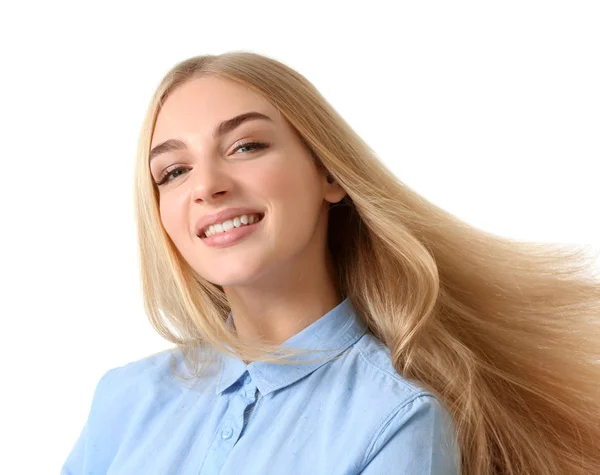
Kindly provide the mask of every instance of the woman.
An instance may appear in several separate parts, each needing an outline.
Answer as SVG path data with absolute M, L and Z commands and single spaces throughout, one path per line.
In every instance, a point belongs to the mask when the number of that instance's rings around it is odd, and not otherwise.
M 435 206 L 400 182 L 304 77 L 278 61 L 245 51 L 191 58 L 176 65 L 161 82 L 149 106 L 140 138 L 135 184 L 142 281 L 146 310 L 155 329 L 177 347 L 107 372 L 98 383 L 87 422 L 63 469 L 63 474 L 97 473 L 176 474 L 487 474 L 600 474 L 600 391 L 599 342 L 600 288 L 582 249 L 516 242 L 483 232 Z

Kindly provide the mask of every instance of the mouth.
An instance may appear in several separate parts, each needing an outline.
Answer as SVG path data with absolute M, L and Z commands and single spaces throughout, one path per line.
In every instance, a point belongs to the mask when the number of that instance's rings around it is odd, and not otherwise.
M 234 227 L 233 227 L 227 231 L 220 232 L 216 232 L 207 237 L 206 233 L 210 230 L 208 226 L 205 230 L 196 236 L 203 240 L 210 239 L 221 236 L 227 236 L 231 233 L 235 232 L 237 230 L 242 229 L 247 227 L 251 227 L 262 221 L 266 213 L 257 213 L 257 218 L 252 223 L 248 222 L 249 223 L 245 224 L 240 221 L 239 226 L 236 227 L 234 222 Z

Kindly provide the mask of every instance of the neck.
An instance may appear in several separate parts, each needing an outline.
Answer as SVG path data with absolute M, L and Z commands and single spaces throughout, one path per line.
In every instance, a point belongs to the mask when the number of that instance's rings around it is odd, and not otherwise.
M 239 337 L 248 341 L 260 340 L 264 342 L 279 345 L 317 320 L 339 304 L 344 299 L 336 285 L 336 279 L 331 257 L 328 253 L 325 259 L 321 259 L 323 266 L 308 266 L 311 261 L 302 259 L 292 265 L 280 266 L 279 271 L 258 283 L 249 286 L 224 289 L 230 305 L 234 326 Z

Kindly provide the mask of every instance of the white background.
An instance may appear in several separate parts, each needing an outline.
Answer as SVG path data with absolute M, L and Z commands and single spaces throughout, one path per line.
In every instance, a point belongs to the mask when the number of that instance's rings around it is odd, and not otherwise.
M 0 168 L 2 367 L 1 405 L 2 473 L 27 474 L 58 473 L 86 419 L 95 385 L 106 370 L 171 346 L 155 335 L 143 312 L 139 283 L 132 195 L 135 143 L 145 108 L 162 75 L 177 62 L 194 55 L 240 50 L 257 52 L 281 60 L 305 75 L 404 182 L 438 205 L 485 230 L 519 239 L 600 245 L 598 166 L 600 154 L 600 7 L 597 1 L 409 2 L 228 2 L 23 2 L 0 10 L 2 57 L 0 124 L 2 151 Z

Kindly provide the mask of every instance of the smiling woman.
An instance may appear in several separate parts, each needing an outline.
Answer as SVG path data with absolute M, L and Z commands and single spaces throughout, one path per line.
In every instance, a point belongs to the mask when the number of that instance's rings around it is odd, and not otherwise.
M 174 66 L 162 80 L 150 103 L 139 140 L 135 185 L 142 285 L 145 307 L 153 327 L 175 348 L 108 371 L 98 383 L 87 422 L 63 468 L 62 474 L 104 473 L 337 474 L 499 475 L 600 473 L 600 391 L 599 342 L 600 286 L 582 249 L 520 242 L 485 233 L 428 202 L 393 175 L 305 77 L 280 62 L 249 52 L 193 57 Z

